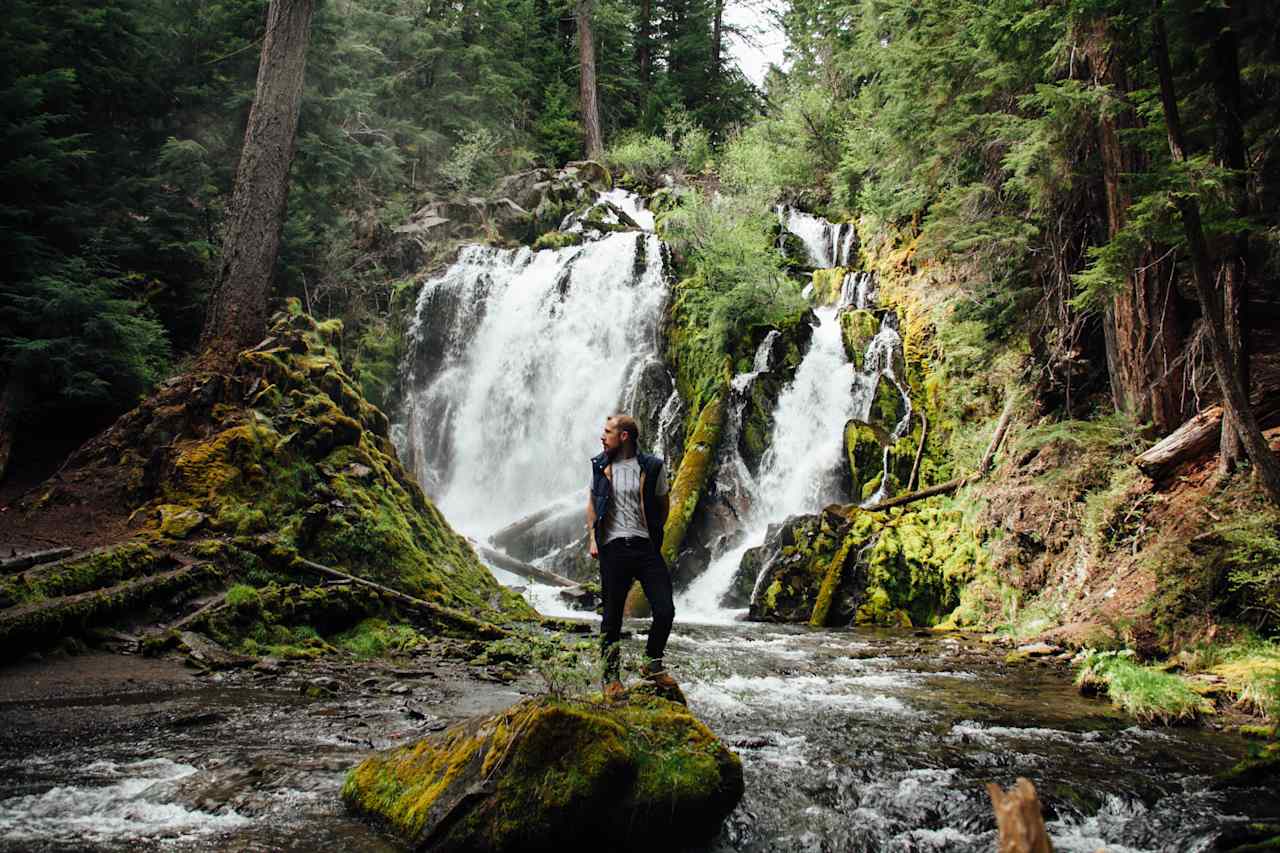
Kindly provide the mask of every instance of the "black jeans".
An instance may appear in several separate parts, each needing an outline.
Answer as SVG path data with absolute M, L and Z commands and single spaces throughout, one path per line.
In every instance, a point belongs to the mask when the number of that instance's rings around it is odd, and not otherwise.
M 652 622 L 646 646 L 646 654 L 649 659 L 661 659 L 673 624 L 674 610 L 670 575 L 663 560 L 646 537 L 611 540 L 601 549 L 599 555 L 603 609 L 601 628 L 601 644 L 605 681 L 617 679 L 620 672 L 620 634 L 626 598 L 634 581 L 639 581 L 652 609 Z

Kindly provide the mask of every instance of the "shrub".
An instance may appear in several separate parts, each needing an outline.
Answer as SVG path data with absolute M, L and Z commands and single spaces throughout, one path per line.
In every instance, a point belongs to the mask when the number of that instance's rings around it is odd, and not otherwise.
M 606 152 L 605 160 L 612 168 L 619 169 L 634 179 L 642 181 L 650 181 L 660 172 L 670 167 L 674 159 L 675 149 L 671 142 L 663 138 L 633 133 L 625 135 Z

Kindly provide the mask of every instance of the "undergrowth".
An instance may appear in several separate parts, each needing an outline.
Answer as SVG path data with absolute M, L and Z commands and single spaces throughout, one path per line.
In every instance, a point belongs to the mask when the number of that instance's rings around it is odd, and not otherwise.
M 1213 704 L 1197 693 L 1180 676 L 1136 663 L 1126 652 L 1106 652 L 1090 651 L 1086 656 L 1074 682 L 1084 692 L 1106 693 L 1115 707 L 1143 722 L 1158 722 L 1166 725 L 1197 721 L 1201 716 L 1213 713 Z

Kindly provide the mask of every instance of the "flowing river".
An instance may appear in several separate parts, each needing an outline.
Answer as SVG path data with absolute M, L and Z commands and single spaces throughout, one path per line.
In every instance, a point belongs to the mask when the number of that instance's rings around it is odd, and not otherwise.
M 1208 851 L 1247 820 L 1280 814 L 1280 796 L 1264 789 L 1211 791 L 1211 775 L 1229 766 L 1245 749 L 1238 737 L 1203 729 L 1138 727 L 1100 701 L 1079 697 L 1062 667 L 1024 663 L 1006 666 L 982 643 L 965 636 L 919 636 L 907 631 L 815 630 L 763 624 L 700 625 L 677 622 L 668 657 L 693 709 L 744 758 L 746 795 L 708 851 L 991 851 L 995 824 L 983 785 L 1028 776 L 1039 789 L 1055 849 L 1062 851 Z M 495 710 L 539 688 L 529 676 L 512 683 L 453 680 L 448 661 L 413 658 L 391 664 L 352 666 L 326 675 L 343 685 L 336 695 L 309 699 L 297 690 L 317 677 L 306 668 L 267 678 L 254 672 L 217 676 L 182 690 L 129 693 L 58 704 L 84 720 L 83 731 L 71 738 L 49 736 L 48 703 L 0 703 L 9 727 L 0 741 L 0 849 L 8 851 L 99 850 L 398 850 L 397 844 L 343 811 L 338 794 L 344 772 L 371 750 L 415 739 L 473 713 Z M 629 654 L 640 655 L 639 636 L 628 641 Z
M 1066 667 L 1045 663 L 1008 663 L 975 636 L 864 629 L 825 630 L 742 622 L 717 603 L 746 547 L 758 544 L 768 525 L 841 496 L 830 470 L 841 462 L 841 431 L 847 417 L 865 417 L 875 387 L 899 388 L 900 340 L 887 316 L 856 372 L 841 350 L 837 313 L 842 307 L 873 308 L 869 278 L 850 276 L 841 306 L 821 310 L 810 351 L 778 401 L 773 445 L 754 478 L 738 460 L 721 458 L 722 488 L 742 498 L 741 531 L 679 602 L 667 659 L 693 710 L 743 756 L 746 796 L 707 851 L 991 851 L 996 829 L 984 784 L 1030 777 L 1039 790 L 1055 849 L 1062 851 L 1206 851 L 1219 849 L 1250 820 L 1280 816 L 1280 793 L 1262 789 L 1214 790 L 1211 779 L 1246 752 L 1243 739 L 1211 729 L 1142 727 L 1075 691 Z M 492 712 L 541 689 L 537 676 L 466 664 L 482 649 L 458 640 L 388 662 L 329 661 L 202 676 L 163 673 L 98 691 L 52 690 L 49 696 L 0 697 L 0 850 L 398 850 L 396 843 L 345 812 L 338 797 L 344 773 L 371 750 L 411 741 L 474 714 Z M 581 246 L 539 253 L 472 248 L 422 291 L 398 436 L 401 452 L 452 520 L 479 541 L 523 515 L 548 506 L 548 559 L 577 549 L 586 466 L 603 415 L 624 404 L 657 427 L 656 445 L 670 442 L 666 428 L 682 419 L 659 353 L 658 331 L 666 294 L 661 245 L 641 204 L 620 191 L 603 199 L 643 230 L 598 235 Z M 780 220 L 803 240 L 816 265 L 847 265 L 855 249 L 852 231 L 785 209 Z M 552 590 L 495 570 L 504 583 L 519 584 L 542 611 L 578 617 L 585 633 L 596 621 L 566 609 Z M 769 366 L 767 339 L 751 370 L 732 383 L 740 394 Z M 628 656 L 638 658 L 646 624 L 629 622 Z M 910 400 L 905 400 L 895 439 L 910 419 Z

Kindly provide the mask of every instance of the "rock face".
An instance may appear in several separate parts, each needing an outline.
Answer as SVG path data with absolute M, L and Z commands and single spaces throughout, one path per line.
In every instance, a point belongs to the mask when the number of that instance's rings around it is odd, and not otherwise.
M 962 625 L 971 622 L 961 590 L 977 594 L 991 569 L 972 529 L 964 524 L 960 514 L 928 507 L 889 516 L 863 512 L 855 507 L 831 506 L 818 515 L 792 517 L 767 539 L 759 558 L 763 574 L 755 600 L 751 602 L 749 618 L 758 621 L 808 622 L 816 626 L 863 624 L 902 626 Z
M 710 839 L 743 795 L 742 762 L 681 704 L 633 690 L 622 703 L 606 706 L 588 702 L 543 698 L 526 701 L 496 716 L 475 719 L 408 746 L 399 747 L 368 758 L 349 774 L 341 794 L 350 808 L 388 824 L 417 851 L 523 851 L 680 849 Z

